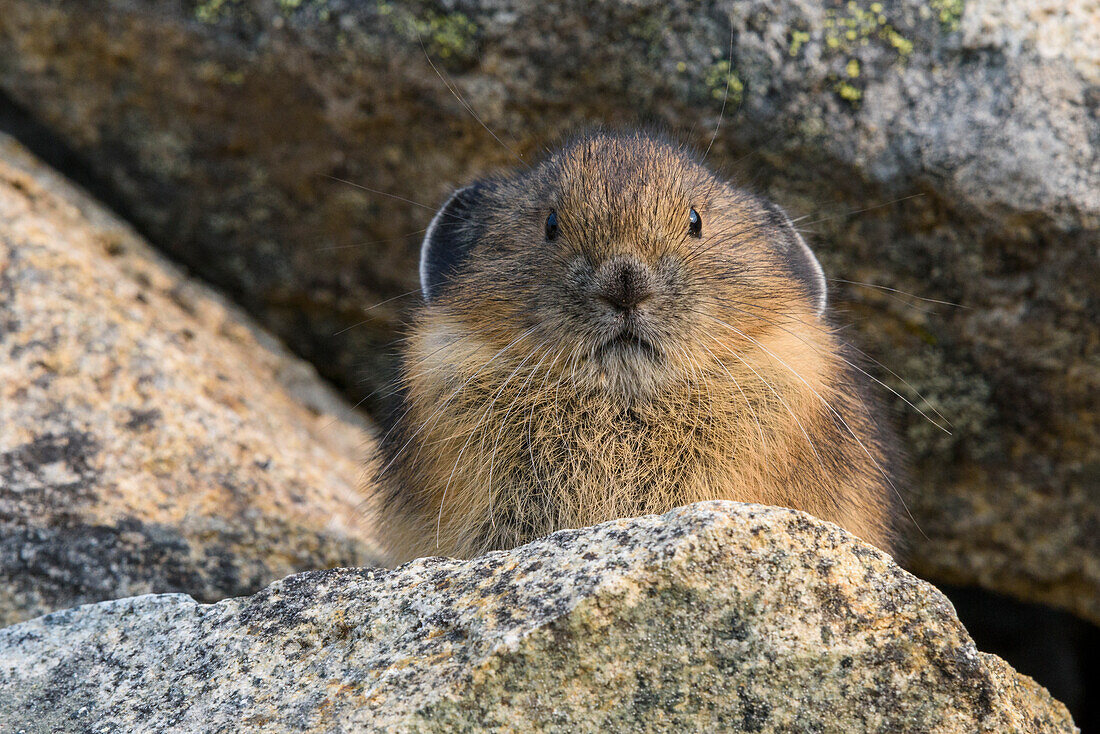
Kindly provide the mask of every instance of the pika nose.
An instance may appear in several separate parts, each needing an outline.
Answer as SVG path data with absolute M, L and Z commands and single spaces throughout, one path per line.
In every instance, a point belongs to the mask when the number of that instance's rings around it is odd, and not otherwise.
M 603 264 L 598 271 L 598 297 L 620 311 L 631 311 L 653 295 L 652 277 L 647 267 L 642 263 L 630 258 L 615 258 Z

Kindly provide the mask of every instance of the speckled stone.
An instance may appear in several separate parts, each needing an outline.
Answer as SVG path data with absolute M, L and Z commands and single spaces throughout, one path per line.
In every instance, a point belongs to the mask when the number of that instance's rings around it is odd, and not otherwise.
M 393 571 L 353 569 L 311 572 L 285 578 L 251 597 L 202 606 L 183 595 L 143 596 L 59 612 L 0 631 L 0 717 L 14 731 L 271 731 L 470 732 L 483 730 L 573 732 L 924 732 L 1075 732 L 1070 716 L 1045 690 L 995 657 L 978 652 L 943 594 L 894 565 L 890 558 L 836 527 L 793 510 L 715 501 L 580 530 L 563 531 L 519 548 L 466 561 L 437 558 L 417 560 Z
M 349 409 L 325 388 L 312 369 L 290 355 L 237 310 L 166 263 L 122 223 L 35 160 L 9 138 L 0 135 L 0 625 L 72 605 L 156 591 L 184 591 L 206 602 L 250 592 L 297 570 L 369 563 L 374 555 L 368 532 L 357 523 L 359 459 L 369 438 L 366 428 L 349 419 Z
M 457 186 L 516 160 L 506 146 L 527 158 L 579 125 L 653 123 L 708 152 L 707 161 L 776 200 L 800 221 L 832 280 L 831 297 L 857 346 L 889 368 L 871 370 L 917 405 L 919 392 L 952 423 L 948 436 L 895 399 L 914 473 L 910 505 L 911 566 L 927 578 L 987 588 L 1067 608 L 1100 624 L 1100 255 L 1100 65 L 1096 0 L 643 0 L 595 5 L 585 0 L 547 4 L 530 0 L 453 0 L 417 3 L 330 0 L 5 0 L 0 19 L 0 89 L 59 135 L 155 243 L 226 291 L 351 395 L 380 414 L 406 306 L 416 294 L 416 247 L 435 207 Z M 498 144 L 451 93 L 449 82 L 506 145 Z M 955 307 L 841 281 L 860 281 L 962 306 Z M 339 182 L 330 176 L 420 202 L 423 208 Z M 424 59 L 425 48 L 446 81 Z

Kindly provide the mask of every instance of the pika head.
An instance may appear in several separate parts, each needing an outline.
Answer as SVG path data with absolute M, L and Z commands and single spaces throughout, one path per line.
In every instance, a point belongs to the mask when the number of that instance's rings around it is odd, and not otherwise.
M 745 343 L 792 319 L 814 322 L 825 314 L 827 284 L 817 259 L 779 207 L 727 184 L 681 149 L 646 135 L 596 135 L 581 137 L 532 169 L 474 183 L 454 193 L 433 219 L 423 243 L 420 270 L 423 296 L 429 312 L 460 323 L 459 332 L 481 331 L 501 349 L 511 349 L 569 369 L 574 389 L 606 391 L 624 399 L 648 394 L 729 358 L 726 349 L 748 352 Z M 455 334 L 454 324 L 446 325 L 439 345 Z

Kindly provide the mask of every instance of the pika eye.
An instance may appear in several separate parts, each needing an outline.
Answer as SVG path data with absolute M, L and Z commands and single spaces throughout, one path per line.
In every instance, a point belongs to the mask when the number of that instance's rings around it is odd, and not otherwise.
M 555 240 L 558 234 L 558 220 L 555 212 L 551 211 L 546 220 L 545 225 L 545 233 L 548 240 Z
M 700 216 L 694 208 L 691 207 L 689 217 L 689 235 L 697 238 L 701 237 L 702 225 L 702 221 Z

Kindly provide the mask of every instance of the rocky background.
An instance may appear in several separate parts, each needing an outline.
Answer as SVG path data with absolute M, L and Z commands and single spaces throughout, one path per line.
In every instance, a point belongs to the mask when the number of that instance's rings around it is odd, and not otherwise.
M 948 436 L 899 401 L 897 415 L 913 461 L 909 569 L 970 599 L 975 587 L 1039 606 L 1007 615 L 980 595 L 972 605 L 975 624 L 1040 616 L 1003 637 L 1043 637 L 1029 654 L 1065 685 L 1059 694 L 1086 707 L 1100 651 L 1100 312 L 1100 8 L 1094 0 L 983 0 L 636 2 L 615 4 L 454 1 L 395 3 L 360 0 L 8 0 L 0 17 L 0 120 L 50 162 L 94 191 L 166 253 L 233 299 L 249 318 L 148 254 L 136 277 L 84 259 L 87 283 L 47 315 L 19 300 L 42 328 L 71 324 L 69 363 L 33 342 L 39 330 L 0 328 L 0 343 L 17 387 L 4 386 L 0 520 L 35 538 L 0 537 L 0 572 L 20 580 L 28 567 L 53 584 L 13 582 L 11 621 L 60 605 L 145 591 L 186 591 L 206 601 L 251 590 L 294 569 L 367 562 L 370 540 L 322 524 L 321 516 L 347 517 L 353 485 L 355 421 L 332 401 L 304 412 L 281 402 L 278 374 L 309 374 L 267 336 L 226 346 L 254 327 L 222 328 L 219 323 L 257 320 L 384 426 L 388 407 L 378 388 L 389 379 L 405 310 L 416 297 L 416 246 L 435 206 L 458 184 L 534 155 L 583 124 L 652 124 L 708 152 L 709 163 L 782 204 L 798 218 L 833 280 L 832 296 L 856 343 L 882 364 L 881 378 L 918 405 L 925 399 L 952 423 Z M 159 497 L 137 481 L 134 500 L 66 500 L 121 445 L 161 457 L 161 432 L 194 422 L 226 420 L 216 401 L 186 401 L 152 430 L 128 427 L 122 407 L 104 422 L 105 404 L 152 410 L 138 367 L 115 387 L 115 368 L 75 369 L 119 334 L 133 334 L 150 312 L 165 343 L 187 328 L 209 346 L 148 352 L 149 337 L 128 336 L 128 364 L 160 364 L 159 379 L 185 383 L 205 365 L 268 359 L 265 368 L 227 369 L 240 423 L 258 430 L 235 448 L 229 429 L 189 441 L 225 463 L 182 459 L 156 476 Z M 125 582 L 149 561 L 120 561 L 82 578 L 87 551 L 59 562 L 21 548 L 51 548 L 56 527 L 107 528 L 119 558 L 153 557 L 130 549 L 174 547 L 177 559 Z M 49 213 L 32 220 L 31 233 L 5 233 L 8 271 L 35 283 L 82 251 L 43 233 Z M 308 533 L 288 535 L 264 519 L 290 481 L 326 499 L 298 503 Z M 45 197 L 24 177 L 4 190 L 5 210 L 23 212 Z M 269 453 L 276 469 L 247 468 L 236 491 L 222 479 L 247 456 L 262 464 Z M 68 225 L 112 259 L 110 238 L 70 218 Z M 210 525 L 227 514 L 246 520 L 232 544 Z M 84 383 L 30 388 L 67 368 Z M 79 306 L 105 323 L 76 330 Z M 201 293 L 202 307 L 180 305 L 176 292 Z M 196 491 L 215 493 L 181 512 L 179 502 Z M 91 389 L 102 403 L 76 410 L 77 398 Z M 171 542 L 153 540 L 148 527 L 171 528 Z M 157 508 L 133 533 L 125 520 Z M 1079 622 L 1041 612 L 1053 606 L 1075 614 Z M 142 293 L 152 304 L 121 306 Z M 212 312 L 214 321 L 178 326 Z M 326 429 L 333 414 L 348 428 Z M 308 376 L 309 394 L 325 390 Z M 192 383 L 177 393 L 212 389 Z

